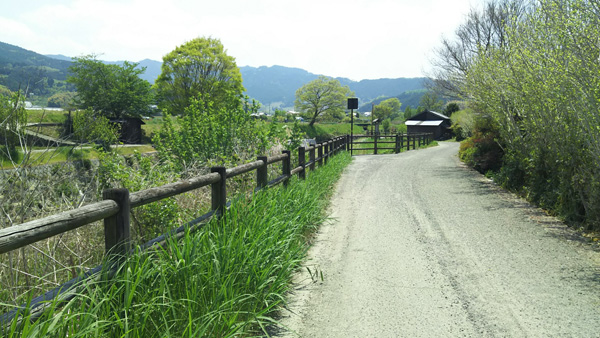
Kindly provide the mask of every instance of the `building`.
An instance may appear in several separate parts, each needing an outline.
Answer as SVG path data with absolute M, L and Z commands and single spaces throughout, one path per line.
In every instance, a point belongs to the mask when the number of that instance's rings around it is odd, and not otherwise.
M 408 133 L 433 133 L 436 140 L 450 138 L 451 130 L 450 131 L 451 123 L 450 118 L 442 114 L 432 111 L 426 110 L 410 118 L 405 121 Z
M 139 118 L 133 118 L 125 117 L 127 118 L 111 119 L 110 120 L 111 123 L 118 126 L 119 130 L 119 141 L 125 144 L 140 144 L 142 140 L 142 132 L 141 125 L 146 124 Z

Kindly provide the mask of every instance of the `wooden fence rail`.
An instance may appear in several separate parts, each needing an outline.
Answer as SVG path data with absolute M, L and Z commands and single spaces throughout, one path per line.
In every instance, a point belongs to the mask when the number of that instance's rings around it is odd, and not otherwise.
M 348 137 L 342 136 L 308 148 L 301 147 L 297 149 L 298 166 L 291 168 L 292 153 L 287 151 L 273 157 L 259 156 L 256 161 L 232 168 L 216 167 L 211 168 L 211 173 L 197 177 L 132 193 L 125 189 L 108 189 L 103 192 L 103 200 L 79 208 L 9 227 L 0 230 L 0 254 L 6 253 L 62 233 L 67 232 L 97 221 L 104 220 L 105 253 L 114 262 L 118 262 L 132 252 L 131 246 L 129 214 L 131 209 L 164 199 L 206 186 L 211 186 L 211 211 L 187 225 L 209 219 L 214 215 L 220 216 L 225 212 L 227 200 L 226 179 L 256 170 L 256 190 L 282 183 L 287 184 L 290 177 L 297 174 L 300 179 L 306 178 L 306 169 L 315 170 L 316 164 L 323 165 L 329 157 L 347 148 L 346 144 Z M 86 278 L 92 277 L 93 273 L 100 271 L 102 267 L 96 267 L 82 277 L 76 278 L 34 299 L 29 306 L 30 311 L 44 309 L 43 303 L 58 296 L 62 300 L 71 299 L 63 295 L 71 288 Z M 156 244 L 164 243 L 167 237 L 183 232 L 186 227 L 181 227 L 141 245 L 141 248 L 148 248 Z M 268 183 L 268 166 L 282 161 L 282 174 L 274 180 Z M 7 313 L 0 317 L 0 329 L 11 322 L 25 306 Z M 308 163 L 306 159 L 307 151 L 309 155 Z M 314 156 L 317 151 L 318 157 Z
M 389 149 L 399 152 L 403 148 L 406 140 L 406 149 L 410 150 L 410 140 L 414 141 L 412 148 L 416 150 L 415 141 L 420 145 L 431 142 L 433 134 L 378 135 L 373 142 L 363 142 L 355 141 L 348 135 L 335 138 L 307 148 L 301 146 L 297 150 L 297 167 L 291 168 L 292 154 L 288 149 L 279 155 L 270 157 L 259 156 L 256 161 L 228 169 L 224 167 L 212 167 L 211 173 L 165 185 L 131 193 L 126 189 L 108 189 L 103 192 L 103 200 L 72 210 L 6 228 L 0 230 L 0 254 L 9 252 L 62 233 L 67 232 L 100 220 L 104 220 L 105 252 L 110 262 L 119 262 L 132 252 L 130 233 L 130 210 L 135 208 L 206 186 L 211 186 L 211 211 L 181 227 L 172 230 L 140 246 L 143 250 L 164 243 L 168 237 L 181 235 L 189 226 L 201 223 L 216 215 L 217 217 L 226 213 L 227 201 L 226 180 L 256 170 L 256 190 L 283 183 L 286 187 L 291 176 L 296 174 L 301 180 L 306 177 L 306 168 L 312 170 L 327 163 L 329 157 L 343 150 L 353 151 L 353 144 L 374 143 L 374 147 L 360 150 L 374 150 L 376 155 L 378 150 Z M 55 298 L 65 301 L 73 298 L 77 293 L 71 290 L 76 287 L 84 280 L 94 278 L 102 269 L 101 265 L 32 300 L 28 308 L 34 319 L 43 313 L 46 302 Z M 25 305 L 0 316 L 0 331 L 27 308 Z M 268 165 L 282 162 L 282 174 L 272 181 L 268 183 Z M 379 141 L 378 138 L 395 138 L 395 141 Z M 394 144 L 394 147 L 378 147 L 378 144 Z M 366 137 L 366 135 L 354 135 L 354 138 Z
M 411 139 L 412 141 L 412 149 L 431 143 L 433 141 L 434 133 L 406 133 L 402 134 L 387 135 L 353 135 L 353 139 L 346 142 L 350 148 L 349 150 L 353 155 L 355 151 L 373 151 L 373 154 L 378 154 L 378 150 L 393 150 L 395 154 L 401 152 L 405 147 L 407 151 L 411 149 Z M 373 144 L 373 147 L 367 148 L 354 148 L 354 144 Z M 363 138 L 373 138 L 373 141 L 356 141 L 356 139 L 361 139 Z M 383 141 L 383 139 L 393 139 L 393 141 Z M 387 147 L 391 144 L 395 145 L 392 147 Z M 382 144 L 384 145 L 383 147 L 379 146 Z

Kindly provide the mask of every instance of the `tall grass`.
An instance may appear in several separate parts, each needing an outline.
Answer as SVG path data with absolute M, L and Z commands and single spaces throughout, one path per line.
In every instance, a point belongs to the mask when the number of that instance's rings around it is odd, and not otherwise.
M 309 174 L 305 181 L 293 178 L 289 188 L 279 187 L 261 191 L 250 197 L 234 201 L 223 219 L 210 221 L 202 230 L 193 233 L 187 232 L 182 240 L 170 240 L 164 247 L 153 252 L 139 252 L 133 255 L 121 266 L 112 279 L 90 282 L 84 285 L 80 296 L 62 306 L 50 303 L 50 310 L 35 323 L 19 326 L 14 323 L 7 337 L 32 337 L 36 336 L 73 337 L 105 336 L 112 337 L 212 337 L 251 336 L 265 331 L 264 327 L 272 322 L 271 316 L 282 304 L 293 272 L 303 258 L 307 249 L 307 237 L 326 217 L 324 212 L 332 186 L 351 159 L 346 152 L 332 158 L 327 165 Z

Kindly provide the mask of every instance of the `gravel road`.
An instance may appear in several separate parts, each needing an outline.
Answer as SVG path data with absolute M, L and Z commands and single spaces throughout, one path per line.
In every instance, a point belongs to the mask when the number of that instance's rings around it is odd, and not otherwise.
M 274 334 L 281 337 L 600 337 L 600 251 L 597 244 L 590 243 L 555 219 L 497 187 L 484 177 L 462 165 L 457 158 L 458 143 L 442 143 L 437 147 L 394 155 L 357 156 L 339 181 L 331 206 L 332 221 L 323 226 L 315 238 L 306 266 L 298 275 L 288 308 L 280 317 L 285 328 Z

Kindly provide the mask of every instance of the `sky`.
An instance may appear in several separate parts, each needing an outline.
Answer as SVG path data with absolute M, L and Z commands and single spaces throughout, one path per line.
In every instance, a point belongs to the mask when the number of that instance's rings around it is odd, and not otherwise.
M 136 62 L 146 59 L 162 61 L 162 57 L 180 45 L 197 37 L 210 37 L 220 39 L 229 55 L 235 57 L 238 66 L 267 66 L 278 65 L 305 69 L 312 73 L 355 80 L 426 76 L 434 48 L 439 47 L 442 36 L 451 37 L 471 7 L 480 5 L 483 0 L 307 0 L 299 1 L 275 0 L 1 0 L 0 5 L 0 41 L 18 46 L 42 54 L 60 54 L 73 57 L 94 54 L 107 61 L 126 60 Z

